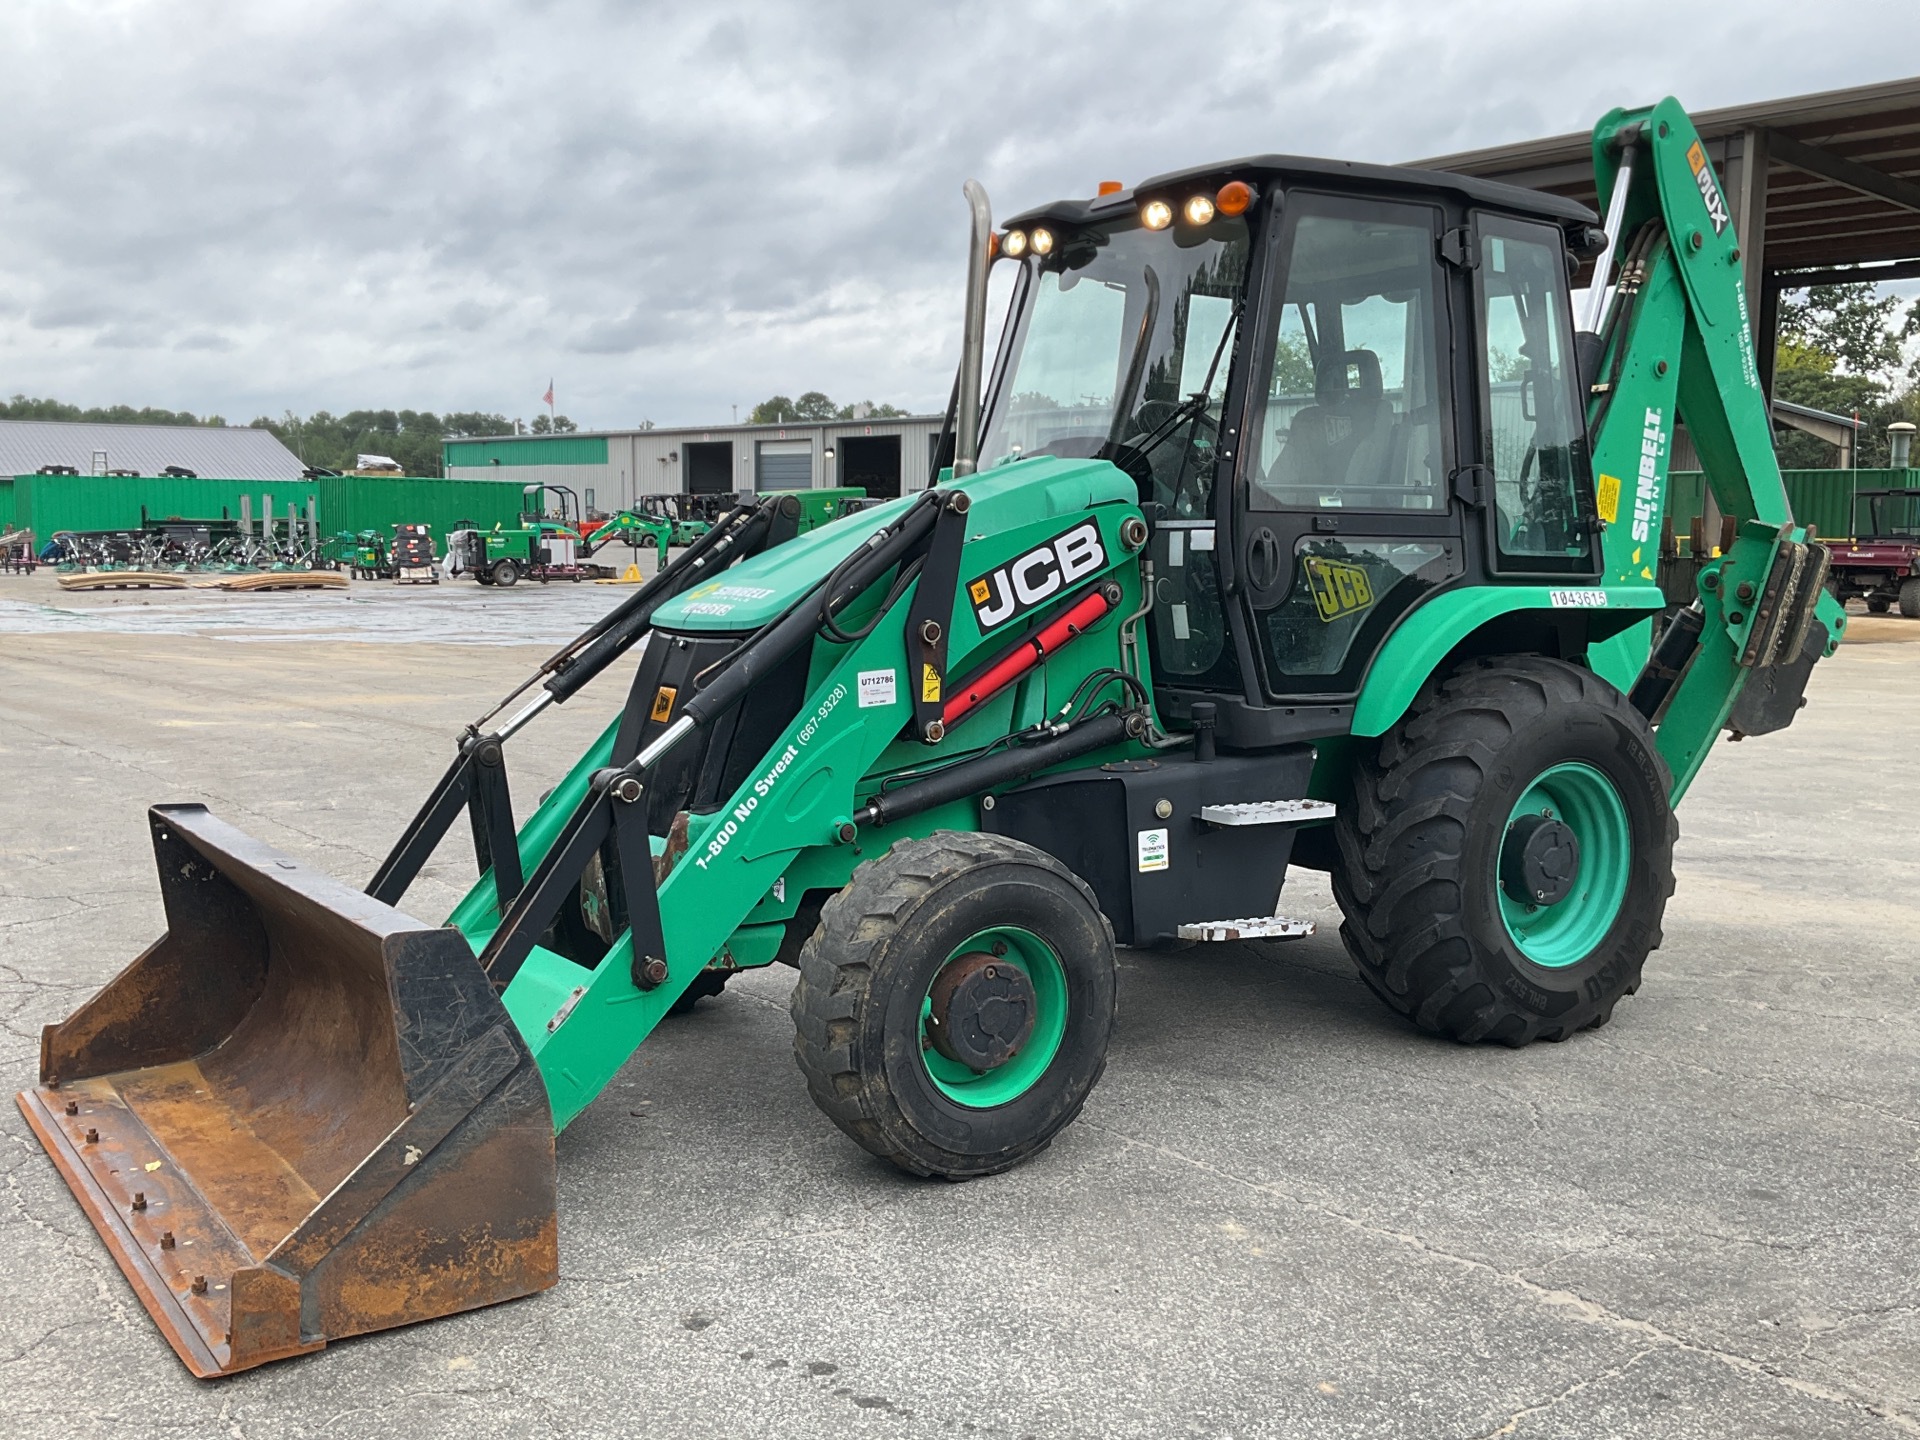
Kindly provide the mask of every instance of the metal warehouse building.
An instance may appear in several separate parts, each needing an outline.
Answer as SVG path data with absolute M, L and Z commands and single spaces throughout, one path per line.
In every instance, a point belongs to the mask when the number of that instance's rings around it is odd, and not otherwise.
M 445 473 L 450 479 L 490 479 L 566 485 L 577 491 L 587 508 L 610 511 L 630 506 L 638 495 L 666 493 L 722 494 L 740 491 L 860 486 L 877 499 L 924 488 L 935 461 L 950 463 L 951 436 L 944 455 L 932 453 L 943 426 L 940 415 L 774 425 L 733 425 L 450 440 L 444 446 Z
M 242 427 L 148 425 L 83 422 L 0 420 L 0 475 L 31 475 L 49 466 L 69 466 L 83 476 L 122 473 L 155 476 L 170 467 L 192 471 L 195 475 L 247 480 L 299 480 L 306 466 L 268 430 Z

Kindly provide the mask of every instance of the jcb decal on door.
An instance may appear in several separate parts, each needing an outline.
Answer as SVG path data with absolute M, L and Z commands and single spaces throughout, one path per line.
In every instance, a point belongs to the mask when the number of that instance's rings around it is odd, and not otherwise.
M 1319 617 L 1325 622 L 1365 609 L 1373 604 L 1375 598 L 1367 571 L 1361 566 L 1331 560 L 1317 556 L 1305 557 L 1303 566 Z
M 996 569 L 969 582 L 966 588 L 979 628 L 985 632 L 1049 600 L 1075 581 L 1104 568 L 1107 558 L 1096 522 L 1085 521 Z
M 662 686 L 657 690 L 649 715 L 650 720 L 657 723 L 670 720 L 677 695 L 677 688 L 668 686 Z

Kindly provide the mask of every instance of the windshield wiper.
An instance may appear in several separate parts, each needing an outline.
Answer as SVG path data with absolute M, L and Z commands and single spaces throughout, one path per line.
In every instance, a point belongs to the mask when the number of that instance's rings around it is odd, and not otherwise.
M 1107 451 L 1117 451 L 1132 414 L 1134 396 L 1138 393 L 1146 365 L 1149 342 L 1156 324 L 1161 298 L 1161 286 L 1156 271 L 1149 265 L 1144 267 L 1143 275 L 1147 294 L 1147 301 L 1129 360 L 1124 383 L 1120 393 L 1116 395 L 1114 413 L 1106 443 Z
M 1236 336 L 1244 305 L 1244 296 L 1237 298 L 1213 354 L 1201 389 L 1191 394 L 1142 440 L 1127 448 L 1143 459 L 1179 430 L 1183 423 L 1197 424 L 1200 417 L 1208 410 L 1214 382 L 1229 341 Z M 1170 508 L 1176 508 L 1186 480 L 1194 449 L 1190 442 L 1182 452 L 1180 468 L 1171 487 Z

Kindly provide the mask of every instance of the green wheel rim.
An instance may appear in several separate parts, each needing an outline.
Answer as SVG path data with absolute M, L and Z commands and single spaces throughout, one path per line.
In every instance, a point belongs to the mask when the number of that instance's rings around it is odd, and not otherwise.
M 922 1062 L 934 1086 L 949 1099 L 969 1108 L 989 1108 L 1009 1103 L 1030 1090 L 1046 1072 L 1060 1048 L 1065 1032 L 1068 1003 L 1065 971 L 1053 949 L 1039 937 L 1021 928 L 1002 926 L 976 932 L 951 951 L 942 966 L 964 954 L 981 951 L 998 954 L 998 959 L 1023 971 L 1035 991 L 1036 1009 L 1034 1029 L 1022 1049 L 1001 1064 L 980 1074 L 925 1044 L 926 1025 L 932 1009 L 931 984 L 920 1005 Z M 1003 954 L 996 952 L 995 946 L 1005 946 Z
M 1523 815 L 1544 815 L 1561 821 L 1573 831 L 1579 846 L 1579 867 L 1572 891 L 1557 903 L 1538 907 L 1517 901 L 1495 880 L 1500 911 L 1510 937 L 1529 961 L 1548 969 L 1564 968 L 1581 962 L 1602 943 L 1619 914 L 1627 892 L 1632 851 L 1632 835 L 1626 808 L 1610 778 L 1585 763 L 1569 762 L 1548 768 L 1530 784 L 1513 808 L 1502 833 Z

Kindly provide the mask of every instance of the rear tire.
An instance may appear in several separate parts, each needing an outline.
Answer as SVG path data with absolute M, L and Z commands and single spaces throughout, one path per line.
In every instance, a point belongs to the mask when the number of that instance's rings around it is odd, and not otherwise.
M 1387 1005 L 1425 1030 L 1464 1042 L 1497 1041 L 1516 1047 L 1605 1024 L 1619 998 L 1637 989 L 1647 955 L 1659 946 L 1664 905 L 1673 890 L 1672 849 L 1678 830 L 1668 800 L 1671 780 L 1644 719 L 1618 690 L 1584 669 L 1543 656 L 1506 656 L 1468 662 L 1422 698 L 1355 770 L 1355 800 L 1335 820 L 1340 859 L 1332 880 L 1344 916 L 1342 938 L 1366 982 Z M 1532 905 L 1514 872 L 1542 818 L 1572 831 L 1579 851 L 1563 898 Z
M 820 924 L 800 953 L 800 976 L 791 1001 L 796 1059 L 816 1103 L 855 1143 L 911 1173 L 958 1180 L 1002 1172 L 1040 1152 L 1076 1117 L 1104 1067 L 1117 994 L 1112 933 L 1089 888 L 1051 856 L 1015 840 L 979 833 L 941 832 L 903 843 L 857 869 L 848 885 L 822 907 Z M 948 1056 L 933 1041 L 940 1012 L 969 1039 L 1011 1044 L 1011 1054 L 979 1071 Z
M 682 994 L 669 1008 L 669 1015 L 682 1015 L 692 1012 L 700 1000 L 720 996 L 733 972 L 723 970 L 703 969 L 693 980 Z
M 1898 595 L 1898 604 L 1901 615 L 1905 618 L 1920 619 L 1920 578 L 1910 578 L 1902 582 Z
M 519 575 L 517 567 L 512 560 L 504 559 L 493 564 L 491 573 L 494 584 L 501 587 L 510 587 L 518 583 Z

